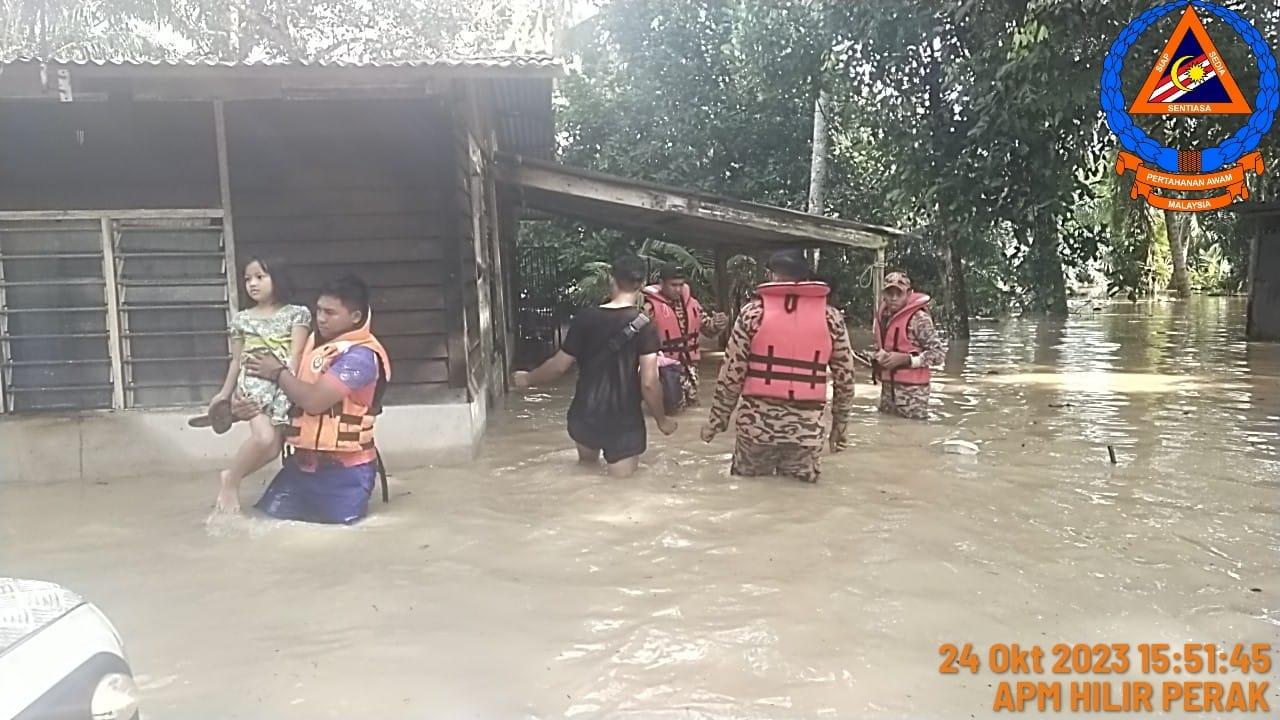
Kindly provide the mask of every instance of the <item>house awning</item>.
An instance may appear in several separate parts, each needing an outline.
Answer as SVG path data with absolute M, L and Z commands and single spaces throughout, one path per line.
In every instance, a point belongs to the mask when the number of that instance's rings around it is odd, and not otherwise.
M 774 248 L 779 245 L 814 246 L 829 244 L 880 250 L 892 239 L 915 239 L 914 235 L 897 229 L 807 213 L 723 197 L 687 189 L 664 186 L 513 155 L 499 155 L 497 164 L 499 181 L 519 190 L 524 205 L 547 213 L 608 227 L 656 233 L 690 245 Z

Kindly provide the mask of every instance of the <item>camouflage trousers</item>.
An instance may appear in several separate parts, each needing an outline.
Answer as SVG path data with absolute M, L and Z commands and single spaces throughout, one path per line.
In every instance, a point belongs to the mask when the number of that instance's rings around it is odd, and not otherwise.
M 698 368 L 696 362 L 694 365 L 681 373 L 682 399 L 681 404 L 681 408 L 696 407 L 699 403 L 699 387 Z
M 881 393 L 879 405 L 879 413 L 894 415 L 908 419 L 927 420 L 929 416 L 930 385 L 903 385 L 882 381 L 881 386 Z
M 731 468 L 731 474 L 739 476 L 754 477 L 778 475 L 813 483 L 819 480 L 822 446 L 807 446 L 791 443 L 760 444 L 739 437 L 736 441 Z

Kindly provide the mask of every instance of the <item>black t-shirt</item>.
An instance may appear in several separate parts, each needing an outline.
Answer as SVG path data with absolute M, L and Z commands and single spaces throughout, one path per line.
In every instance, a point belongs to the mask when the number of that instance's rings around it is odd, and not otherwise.
M 616 352 L 610 352 L 609 343 L 622 335 L 627 325 L 639 315 L 638 308 L 591 307 L 585 309 L 575 317 L 562 344 L 562 350 L 576 359 L 579 370 L 575 395 L 569 410 L 570 420 L 625 429 L 644 425 L 641 385 L 638 365 L 640 355 L 658 353 L 661 340 L 652 322 L 646 325 Z

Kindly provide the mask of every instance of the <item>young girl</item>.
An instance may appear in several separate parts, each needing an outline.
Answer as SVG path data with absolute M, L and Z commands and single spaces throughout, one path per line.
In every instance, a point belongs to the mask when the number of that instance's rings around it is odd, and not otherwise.
M 239 509 L 239 487 L 244 477 L 260 469 L 280 455 L 283 444 L 285 427 L 289 424 L 290 401 L 276 383 L 243 372 L 242 361 L 247 354 L 270 353 L 296 373 L 311 325 L 311 313 L 307 307 L 290 304 L 294 287 L 281 260 L 266 260 L 254 257 L 245 265 L 244 287 L 253 307 L 237 312 L 230 325 L 231 362 L 223 387 L 210 403 L 209 418 L 229 415 L 229 400 L 235 391 L 259 405 L 263 412 L 249 420 L 250 436 L 236 453 L 229 468 L 221 473 L 217 510 L 236 513 Z

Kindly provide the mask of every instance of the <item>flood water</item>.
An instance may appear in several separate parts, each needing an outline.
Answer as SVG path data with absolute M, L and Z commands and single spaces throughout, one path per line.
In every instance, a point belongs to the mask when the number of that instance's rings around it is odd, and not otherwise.
M 1009 676 L 938 673 L 940 643 L 1172 643 L 1280 642 L 1280 443 L 1280 348 L 1244 344 L 1242 301 L 1202 299 L 1186 304 L 1124 304 L 1076 314 L 1063 325 L 1028 320 L 977 326 L 969 348 L 956 348 L 935 389 L 935 419 L 927 424 L 881 419 L 863 370 L 849 451 L 827 459 L 820 484 L 728 476 L 729 435 L 707 447 L 696 438 L 706 410 L 685 415 L 674 439 L 654 438 L 644 471 L 626 482 L 576 468 L 562 424 L 568 388 L 513 397 L 495 419 L 482 458 L 468 467 L 409 471 L 393 466 L 393 499 L 360 527 L 330 528 L 245 520 L 206 526 L 215 478 L 145 478 L 111 485 L 3 486 L 0 573 L 61 581 L 98 603 L 120 628 L 143 688 L 147 718 L 643 718 L 990 717 L 995 684 Z M 954 437 L 980 446 L 976 456 L 945 454 L 937 443 Z M 716 362 L 703 362 L 708 398 Z M 245 483 L 246 502 L 259 492 L 257 479 Z M 1270 706 L 1280 707 L 1274 672 Z

